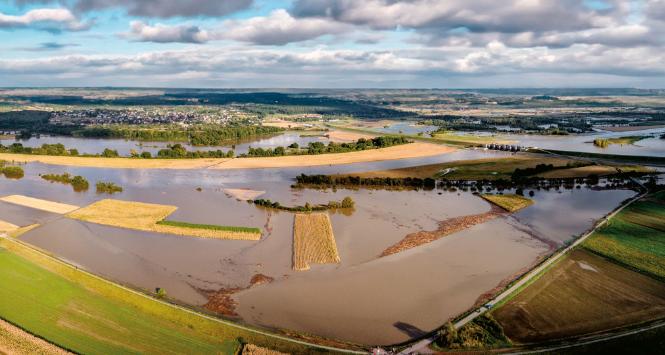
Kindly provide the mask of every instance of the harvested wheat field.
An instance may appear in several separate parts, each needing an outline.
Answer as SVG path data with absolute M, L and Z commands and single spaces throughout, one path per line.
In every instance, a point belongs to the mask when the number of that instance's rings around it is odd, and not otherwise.
M 340 259 L 336 245 L 331 223 L 327 213 L 310 213 L 308 214 L 295 214 L 294 218 L 293 261 L 293 266 L 294 270 L 310 270 L 310 263 L 326 264 L 324 263 L 339 263 Z
M 20 227 L 13 224 L 0 220 L 0 233 L 7 233 L 12 232 L 18 229 Z
M 288 355 L 285 353 L 261 347 L 251 344 L 246 344 L 243 348 L 241 354 L 244 355 Z
M 228 188 L 230 189 L 224 189 L 223 191 L 227 196 L 232 197 L 236 199 L 245 201 L 249 200 L 253 200 L 262 195 L 265 194 L 265 191 L 254 190 L 248 189 L 234 189 Z
M 108 168 L 145 169 L 202 169 L 214 164 L 218 164 L 231 158 L 223 158 L 181 159 L 142 159 L 118 157 L 119 158 L 93 157 L 65 156 L 35 155 L 7 153 L 0 153 L 0 159 L 19 162 L 37 162 L 54 165 L 87 167 Z
M 247 169 L 266 168 L 299 167 L 331 165 L 371 162 L 433 156 L 452 152 L 457 149 L 438 144 L 416 142 L 383 148 L 365 150 L 342 153 L 336 153 L 312 155 L 305 156 L 299 155 L 272 157 L 240 158 L 231 159 L 210 167 L 213 169 Z
M 375 137 L 376 135 L 352 132 L 346 131 L 334 130 L 327 133 L 329 139 L 335 142 L 354 142 L 361 138 L 370 139 Z
M 332 165 L 356 163 L 391 160 L 433 156 L 451 152 L 457 149 L 438 144 L 416 142 L 397 146 L 344 153 L 337 153 L 312 155 L 305 158 L 301 155 L 272 157 L 238 158 L 164 159 L 111 158 L 95 157 L 58 156 L 0 153 L 0 159 L 21 162 L 39 162 L 45 164 L 71 166 L 106 168 L 145 169 L 245 169 L 295 167 Z
M 177 209 L 177 206 L 164 205 L 109 199 L 104 199 L 68 214 L 68 217 L 88 222 L 124 228 L 153 232 L 207 238 L 249 240 L 260 240 L 261 233 L 230 230 L 224 230 L 220 228 L 204 228 L 203 224 L 201 228 L 196 228 L 197 225 L 184 226 L 172 225 L 163 225 L 157 224 Z
M 499 206 L 509 212 L 515 212 L 522 209 L 527 207 L 533 204 L 533 200 L 524 197 L 519 195 L 513 194 L 500 195 L 496 194 L 482 194 L 481 197 L 495 205 Z
M 558 339 L 617 328 L 661 318 L 665 316 L 665 284 L 649 277 L 622 267 L 594 254 L 581 250 L 575 250 L 538 279 L 504 305 L 492 312 L 493 316 L 502 326 L 507 336 L 515 342 L 528 343 Z
M 0 354 L 25 355 L 31 354 L 48 355 L 59 355 L 70 354 L 70 353 L 56 346 L 30 334 L 11 324 L 0 319 Z
M 49 212 L 60 214 L 65 214 L 73 211 L 79 208 L 79 206 L 61 203 L 40 199 L 30 197 L 21 195 L 11 195 L 0 198 L 1 202 L 2 201 Z

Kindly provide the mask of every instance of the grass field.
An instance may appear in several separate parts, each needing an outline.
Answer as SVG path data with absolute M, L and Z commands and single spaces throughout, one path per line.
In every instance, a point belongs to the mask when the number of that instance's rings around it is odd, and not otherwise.
M 539 174 L 535 176 L 546 178 L 576 178 L 587 177 L 591 175 L 603 176 L 616 174 L 620 171 L 625 172 L 652 173 L 656 170 L 647 167 L 631 165 L 625 166 L 594 165 L 588 165 L 590 166 L 577 167 L 565 169 L 559 169 Z
M 340 258 L 338 252 L 329 217 L 327 213 L 309 213 L 305 214 L 294 214 L 294 221 L 293 258 L 293 266 L 294 270 L 308 270 L 310 267 L 310 263 L 340 263 Z
M 162 225 L 178 227 L 198 229 L 205 229 L 219 231 L 225 231 L 245 233 L 256 233 L 260 234 L 261 230 L 258 228 L 248 227 L 226 226 L 203 224 L 197 224 L 175 221 L 164 220 L 156 222 L 158 225 Z
M 513 171 L 518 168 L 522 169 L 534 167 L 539 164 L 551 164 L 555 166 L 564 166 L 568 163 L 573 161 L 569 159 L 530 155 L 518 155 L 505 158 L 492 158 L 449 162 L 445 163 L 433 164 L 386 170 L 382 170 L 347 174 L 344 175 L 358 176 L 367 178 L 372 177 L 380 177 L 403 178 L 410 177 L 425 178 L 439 176 L 447 179 L 456 180 L 481 180 L 510 179 Z M 446 171 L 445 175 L 441 175 Z
M 473 146 L 483 145 L 492 143 L 503 144 L 509 144 L 514 143 L 512 141 L 493 136 L 481 135 L 460 134 L 448 133 L 436 133 L 432 138 L 437 141 L 450 144 Z
M 241 337 L 246 341 L 265 347 L 291 353 L 310 353 L 311 349 L 306 346 L 267 336 L 207 318 L 195 313 L 186 311 L 130 291 L 65 264 L 15 241 L 0 238 L 0 317 L 58 345 L 77 352 L 97 354 L 134 353 L 192 354 L 197 353 L 211 353 L 233 354 L 238 345 L 237 339 Z
M 131 305 L 101 297 L 69 281 L 36 266 L 4 249 L 0 249 L 0 294 L 3 301 L 0 305 L 0 316 L 24 328 L 61 346 L 83 353 L 172 353 L 213 353 L 221 350 L 227 354 L 236 347 L 234 339 L 221 340 L 210 335 L 198 334 L 195 330 L 137 310 Z
M 548 152 L 550 152 L 561 155 L 573 157 L 578 157 L 598 159 L 616 162 L 623 162 L 633 164 L 657 164 L 661 165 L 665 164 L 665 157 L 651 156 L 639 156 L 625 155 L 607 154 L 595 153 L 572 151 L 566 151 L 547 149 Z
M 79 208 L 78 206 L 39 199 L 21 195 L 11 195 L 0 198 L 0 201 L 2 201 L 19 205 L 58 214 L 63 214 L 71 212 Z
M 154 204 L 110 199 L 104 199 L 68 214 L 68 217 L 84 221 L 117 227 L 153 232 L 207 238 L 247 240 L 259 240 L 261 236 L 260 230 L 255 228 L 233 227 L 194 224 L 163 220 L 178 208 L 175 206 Z
M 524 197 L 519 195 L 513 194 L 497 195 L 499 194 L 482 194 L 481 197 L 490 202 L 504 209 L 509 212 L 515 212 L 522 209 L 527 207 L 533 204 L 533 200 Z
M 503 305 L 492 311 L 492 315 L 502 326 L 507 336 L 516 343 L 528 343 L 558 339 L 611 329 L 665 317 L 665 284 L 639 273 L 632 271 L 594 254 L 579 249 L 572 252 L 536 281 Z
M 647 196 L 627 207 L 611 219 L 608 224 L 599 229 L 583 243 L 584 247 L 594 252 L 605 256 L 627 265 L 661 278 L 665 278 L 665 190 Z

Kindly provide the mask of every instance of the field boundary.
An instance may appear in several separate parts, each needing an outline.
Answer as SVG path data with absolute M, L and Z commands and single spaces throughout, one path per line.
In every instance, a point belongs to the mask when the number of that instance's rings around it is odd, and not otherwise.
M 343 353 L 354 354 L 366 354 L 367 352 L 316 344 L 304 341 L 294 339 L 258 329 L 217 318 L 189 309 L 185 307 L 161 300 L 155 298 L 138 291 L 111 281 L 103 278 L 90 272 L 81 269 L 67 262 L 18 240 L 9 238 L 4 234 L 0 234 L 0 239 L 15 245 L 28 251 L 36 254 L 49 260 L 95 280 L 148 300 L 198 317 L 234 328 L 239 329 L 286 342 L 289 342 L 314 348 Z

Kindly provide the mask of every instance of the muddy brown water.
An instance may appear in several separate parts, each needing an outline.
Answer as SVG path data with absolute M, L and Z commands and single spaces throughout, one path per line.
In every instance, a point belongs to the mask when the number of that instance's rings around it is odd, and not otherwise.
M 0 195 L 21 194 L 84 206 L 93 201 L 111 196 L 95 194 L 94 184 L 97 180 L 114 181 L 125 189 L 112 198 L 176 205 L 178 209 L 169 219 L 189 222 L 261 227 L 264 235 L 260 241 L 211 240 L 128 230 L 93 224 L 0 204 L 0 219 L 22 225 L 38 221 L 44 224 L 20 237 L 25 241 L 47 250 L 87 270 L 127 285 L 147 290 L 163 287 L 171 298 L 197 306 L 207 303 L 204 290 L 247 287 L 253 274 L 264 274 L 276 280 L 236 293 L 233 297 L 238 304 L 236 311 L 244 322 L 270 327 L 284 328 L 370 344 L 386 344 L 400 342 L 436 327 L 472 306 L 478 297 L 550 251 L 549 243 L 561 243 L 589 228 L 592 223 L 634 193 L 630 191 L 596 191 L 584 188 L 571 191 L 536 191 L 535 205 L 509 217 L 502 217 L 403 252 L 377 259 L 383 250 L 413 232 L 435 229 L 439 220 L 486 212 L 491 206 L 471 193 L 432 191 L 336 190 L 294 190 L 289 187 L 298 173 L 337 173 L 411 166 L 419 164 L 502 155 L 506 153 L 465 150 L 438 157 L 299 169 L 260 169 L 225 171 L 195 170 L 143 170 L 60 167 L 34 163 L 25 165 L 26 176 L 20 180 L 0 180 Z M 246 188 L 268 191 L 263 197 L 288 205 L 326 202 L 350 196 L 357 202 L 352 215 L 332 214 L 331 219 L 341 260 L 341 264 L 315 265 L 307 272 L 293 271 L 291 263 L 293 214 L 285 212 L 272 212 L 229 197 L 222 191 L 226 188 Z M 42 181 L 38 173 L 65 173 L 84 175 L 94 188 L 84 193 L 74 192 L 70 186 Z

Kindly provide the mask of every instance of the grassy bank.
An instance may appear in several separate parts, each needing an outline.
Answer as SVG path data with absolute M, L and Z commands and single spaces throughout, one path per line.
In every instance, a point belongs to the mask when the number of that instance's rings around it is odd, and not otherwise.
M 665 280 L 665 190 L 647 196 L 627 207 L 611 219 L 609 223 L 599 229 L 583 243 L 584 247 L 594 252 L 615 260 L 619 262 Z
M 163 220 L 156 223 L 162 225 L 178 227 L 186 228 L 225 231 L 245 233 L 256 233 L 260 234 L 261 230 L 259 228 L 247 227 L 231 226 L 227 226 L 204 224 L 197 224 L 177 221 Z
M 238 337 L 259 345 L 291 352 L 308 353 L 305 346 L 269 337 L 219 322 L 154 300 L 122 288 L 54 260 L 19 243 L 0 238 L 0 299 L 0 317 L 36 335 L 68 349 L 83 353 L 233 353 L 238 345 Z

